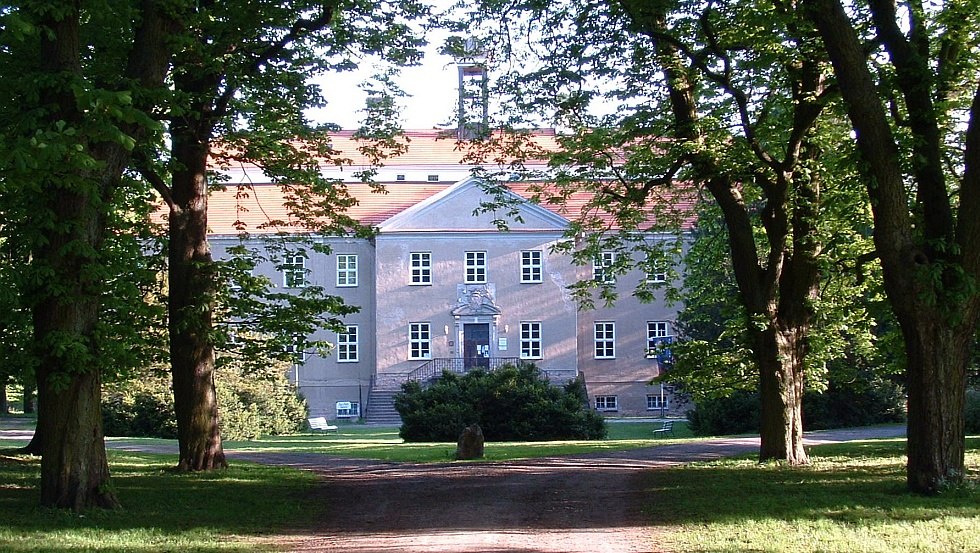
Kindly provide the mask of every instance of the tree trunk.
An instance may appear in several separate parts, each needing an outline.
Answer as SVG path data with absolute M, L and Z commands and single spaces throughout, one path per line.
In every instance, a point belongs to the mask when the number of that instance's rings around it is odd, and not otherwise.
M 870 4 L 877 33 L 899 78 L 887 83 L 877 82 L 868 67 L 867 54 L 840 0 L 809 0 L 804 11 L 820 32 L 835 71 L 857 139 L 875 219 L 874 239 L 882 265 L 886 292 L 903 334 L 907 356 L 908 400 L 907 486 L 916 493 L 932 494 L 963 480 L 965 439 L 964 415 L 966 370 L 974 342 L 980 299 L 975 284 L 980 274 L 980 240 L 976 231 L 980 212 L 980 123 L 980 89 L 975 92 L 966 138 L 961 181 L 946 183 L 937 154 L 942 148 L 931 91 L 937 90 L 933 60 L 919 54 L 919 44 L 909 50 L 894 5 L 884 2 Z M 907 114 L 914 170 L 906 173 L 908 163 L 881 96 L 902 97 Z M 954 216 L 949 191 L 959 187 L 958 215 Z M 914 182 L 915 202 L 909 200 L 909 181 Z M 922 33 L 926 26 L 918 22 L 913 26 Z M 917 37 L 929 41 L 926 33 Z
M 217 397 L 214 382 L 214 351 L 211 333 L 216 282 L 215 269 L 207 239 L 207 194 L 206 165 L 208 153 L 208 141 L 198 139 L 188 127 L 175 126 L 173 137 L 173 155 L 178 167 L 173 174 L 173 203 L 170 214 L 169 269 L 169 322 L 172 375 L 180 454 L 178 466 L 181 470 L 196 471 L 227 467 L 220 434 Z
M 7 378 L 5 375 L 2 379 L 2 383 L 0 383 L 0 415 L 5 415 L 9 414 L 9 408 L 7 390 Z
M 39 420 L 39 432 L 50 439 L 41 440 L 41 506 L 68 508 L 77 511 L 93 507 L 108 508 L 119 508 L 119 502 L 111 486 L 102 427 L 101 396 L 101 382 L 98 371 L 92 370 L 72 378 L 66 387 L 56 383 L 59 379 L 52 379 L 45 373 L 40 380 L 46 402 L 46 416 Z
M 35 387 L 32 385 L 24 384 L 22 394 L 23 413 L 28 414 L 32 414 L 36 412 L 35 405 Z
M 809 465 L 809 458 L 803 446 L 802 402 L 804 387 L 804 359 L 801 354 L 804 350 L 802 343 L 806 333 L 797 328 L 786 332 L 772 330 L 756 333 L 756 360 L 759 367 L 760 383 L 760 461 L 782 460 L 792 465 Z
M 927 494 L 937 493 L 950 484 L 962 482 L 965 475 L 965 419 L 966 371 L 970 358 L 976 329 L 969 325 L 953 329 L 919 313 L 920 317 L 902 325 L 906 345 L 908 386 L 907 481 L 910 489 Z

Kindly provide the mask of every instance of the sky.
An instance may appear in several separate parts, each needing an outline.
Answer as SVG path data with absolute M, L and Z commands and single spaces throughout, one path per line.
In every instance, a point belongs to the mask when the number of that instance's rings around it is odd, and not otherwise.
M 453 58 L 436 52 L 444 37 L 431 33 L 422 63 L 418 66 L 403 68 L 400 77 L 394 81 L 408 95 L 397 100 L 402 109 L 402 128 L 407 129 L 429 129 L 440 126 L 454 118 L 458 97 L 458 70 Z M 316 123 L 334 123 L 345 129 L 358 129 L 367 95 L 358 85 L 383 68 L 376 63 L 365 61 L 358 70 L 346 73 L 333 73 L 317 77 L 313 80 L 321 85 L 328 104 L 325 108 L 313 110 L 307 113 Z

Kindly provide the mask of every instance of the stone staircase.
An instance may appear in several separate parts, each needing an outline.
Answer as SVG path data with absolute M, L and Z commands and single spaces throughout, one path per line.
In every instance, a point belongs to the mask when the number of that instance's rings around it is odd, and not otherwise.
M 402 422 L 400 416 L 394 406 L 394 395 L 401 390 L 401 379 L 379 379 L 372 388 L 368 396 L 368 402 L 365 417 L 365 423 L 389 426 L 400 426 Z

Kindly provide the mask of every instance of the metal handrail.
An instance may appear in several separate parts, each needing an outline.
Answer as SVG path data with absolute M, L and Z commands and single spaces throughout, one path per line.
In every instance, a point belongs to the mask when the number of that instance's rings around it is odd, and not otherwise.
M 407 381 L 417 381 L 421 383 L 426 383 L 439 378 L 446 371 L 458 374 L 464 374 L 474 369 L 479 369 L 490 372 L 495 371 L 506 365 L 516 365 L 521 361 L 517 357 L 491 357 L 474 359 L 460 358 L 435 358 L 428 361 L 408 374 Z

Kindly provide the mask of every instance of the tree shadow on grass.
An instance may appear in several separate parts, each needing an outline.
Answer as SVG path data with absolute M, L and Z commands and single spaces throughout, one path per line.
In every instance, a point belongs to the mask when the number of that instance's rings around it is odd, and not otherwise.
M 238 464 L 229 469 L 202 473 L 175 473 L 170 470 L 177 457 L 109 452 L 112 483 L 123 505 L 119 510 L 92 509 L 81 513 L 39 507 L 40 461 L 35 457 L 0 455 L 0 521 L 0 550 L 36 552 L 82 550 L 114 552 L 171 551 L 226 552 L 262 550 L 262 545 L 248 538 L 309 526 L 318 513 L 316 506 L 302 505 L 299 500 L 314 483 L 315 477 L 311 473 L 273 467 Z
M 760 464 L 753 459 L 732 459 L 646 473 L 645 490 L 651 501 L 647 508 L 649 519 L 668 525 L 720 523 L 742 524 L 766 520 L 801 521 L 834 520 L 844 523 L 869 526 L 889 521 L 925 521 L 943 517 L 980 518 L 980 478 L 976 458 L 966 483 L 934 497 L 924 497 L 908 493 L 905 483 L 904 440 L 877 440 L 868 442 L 814 447 L 814 464 L 810 467 L 789 467 L 777 464 Z M 968 439 L 967 448 L 976 450 L 980 446 L 980 438 Z

